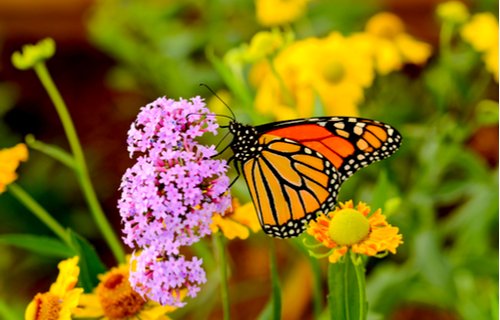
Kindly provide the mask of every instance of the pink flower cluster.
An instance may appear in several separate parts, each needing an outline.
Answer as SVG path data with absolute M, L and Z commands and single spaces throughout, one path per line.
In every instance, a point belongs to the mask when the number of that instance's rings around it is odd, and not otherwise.
M 199 96 L 188 100 L 173 101 L 162 97 L 143 107 L 128 133 L 128 150 L 131 156 L 137 156 L 136 163 L 124 173 L 120 188 L 122 193 L 118 205 L 122 219 L 125 243 L 136 250 L 133 259 L 135 267 L 131 270 L 130 281 L 137 292 L 164 305 L 182 306 L 179 291 L 187 288 L 188 296 L 195 296 L 199 290 L 199 286 L 206 281 L 205 273 L 201 266 L 202 260 L 195 257 L 189 261 L 179 252 L 181 247 L 191 245 L 210 233 L 210 226 L 212 214 L 224 212 L 230 205 L 230 196 L 228 192 L 229 179 L 225 174 L 228 166 L 224 160 L 212 159 L 216 152 L 213 146 L 207 147 L 198 143 L 195 139 L 207 132 L 215 134 L 218 126 Z

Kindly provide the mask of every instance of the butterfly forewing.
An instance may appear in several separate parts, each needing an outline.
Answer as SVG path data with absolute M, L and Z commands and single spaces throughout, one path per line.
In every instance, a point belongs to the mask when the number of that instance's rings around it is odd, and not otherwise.
M 342 182 L 359 169 L 379 160 L 389 157 L 397 150 L 401 142 L 401 135 L 391 126 L 374 120 L 349 117 L 324 117 L 319 118 L 285 121 L 256 127 L 257 131 L 294 140 L 320 153 L 330 160 L 340 173 Z

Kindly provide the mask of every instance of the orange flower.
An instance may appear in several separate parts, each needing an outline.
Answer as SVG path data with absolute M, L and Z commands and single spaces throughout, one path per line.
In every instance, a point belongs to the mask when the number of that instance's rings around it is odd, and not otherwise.
M 72 314 L 76 309 L 81 293 L 83 292 L 83 288 L 75 288 L 78 281 L 79 270 L 78 263 L 79 257 L 74 257 L 60 262 L 58 266 L 59 270 L 59 274 L 56 280 L 51 286 L 49 291 L 44 293 L 38 293 L 26 308 L 25 315 L 25 320 L 70 320 Z
M 350 250 L 355 253 L 371 256 L 386 252 L 396 253 L 396 248 L 403 243 L 402 239 L 402 235 L 398 233 L 399 229 L 388 224 L 380 209 L 370 215 L 371 208 L 361 201 L 355 208 L 351 200 L 343 203 L 339 203 L 339 207 L 329 214 L 319 216 L 316 221 L 311 221 L 307 229 L 307 233 L 311 235 L 323 246 L 331 250 L 327 252 L 330 263 L 335 263 Z M 312 251 L 311 254 L 318 255 Z
M 104 320 L 131 319 L 154 320 L 166 320 L 170 319 L 166 314 L 175 310 L 177 308 L 170 306 L 164 306 L 152 301 L 143 299 L 138 293 L 133 290 L 128 279 L 129 275 L 129 267 L 126 263 L 110 270 L 106 273 L 99 276 L 100 282 L 93 293 L 89 294 L 83 294 L 80 298 L 79 308 L 74 313 L 77 318 L 98 318 Z

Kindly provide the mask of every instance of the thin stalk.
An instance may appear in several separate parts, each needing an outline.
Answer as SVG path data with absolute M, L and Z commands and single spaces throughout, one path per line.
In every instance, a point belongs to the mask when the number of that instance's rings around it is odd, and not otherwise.
M 338 262 L 329 264 L 328 273 L 328 286 L 329 290 L 328 299 L 328 305 L 330 313 L 330 319 L 361 320 L 366 320 L 367 314 L 364 262 L 352 252 L 346 255 Z
M 268 56 L 267 60 L 270 67 L 272 73 L 278 82 L 286 103 L 291 107 L 295 107 L 296 105 L 295 101 L 292 94 L 286 85 L 283 79 L 276 68 L 273 58 L 269 57 Z
M 277 265 L 276 256 L 276 250 L 274 240 L 270 238 L 270 266 L 271 278 L 272 294 L 271 292 L 272 298 L 272 319 L 277 320 L 281 320 L 281 292 Z
M 357 257 L 355 253 L 351 252 L 351 261 L 354 267 L 356 278 L 358 292 L 359 306 L 359 320 L 365 320 L 367 317 L 367 309 L 366 290 L 366 286 L 365 271 L 364 264 L 361 258 Z
M 223 320 L 230 320 L 230 306 L 228 288 L 227 262 L 226 249 L 225 244 L 225 240 L 223 235 L 221 232 L 217 232 L 214 236 L 215 238 L 215 242 L 217 249 L 219 260 L 220 279 L 221 297 L 222 304 L 223 310 Z
M 69 246 L 72 247 L 72 243 L 68 234 L 62 226 L 34 199 L 22 188 L 18 185 L 14 183 L 10 183 L 7 188 L 10 193 L 21 203 L 28 209 L 50 229 L 64 242 Z
M 40 62 L 35 65 L 34 69 L 53 103 L 60 118 L 71 149 L 75 162 L 75 172 L 92 215 L 99 229 L 112 251 L 117 261 L 122 264 L 125 260 L 125 255 L 122 246 L 105 215 L 100 205 L 96 194 L 91 183 L 86 164 L 82 148 L 79 141 L 77 134 L 65 103 L 53 81 L 44 63 Z

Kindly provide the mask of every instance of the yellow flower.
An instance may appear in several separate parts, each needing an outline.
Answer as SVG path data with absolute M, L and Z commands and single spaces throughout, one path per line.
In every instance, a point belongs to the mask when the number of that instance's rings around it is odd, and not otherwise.
M 294 21 L 303 15 L 307 9 L 307 5 L 310 0 L 256 0 L 255 2 L 257 19 L 260 24 L 264 26 L 274 26 L 286 24 Z
M 453 23 L 464 23 L 469 17 L 469 12 L 465 4 L 459 1 L 450 1 L 444 2 L 439 4 L 436 11 L 437 15 L 444 21 L 449 21 Z
M 333 33 L 326 38 L 309 38 L 293 43 L 280 52 L 275 58 L 272 66 L 256 65 L 252 73 L 259 76 L 251 76 L 253 84 L 257 86 L 255 105 L 258 111 L 264 114 L 271 115 L 280 120 L 324 114 L 333 115 L 358 116 L 358 105 L 364 100 L 364 88 L 370 86 L 374 77 L 372 61 L 365 51 L 352 49 L 351 39 L 343 37 L 340 33 Z M 322 107 L 318 111 L 318 106 Z
M 7 185 L 13 182 L 17 179 L 17 175 L 15 172 L 21 161 L 26 161 L 28 158 L 28 150 L 25 144 L 21 143 L 13 147 L 0 150 L 0 193 L 3 193 L 5 190 Z
M 260 231 L 260 225 L 253 203 L 249 202 L 241 206 L 236 198 L 233 197 L 232 208 L 227 211 L 223 217 L 217 213 L 212 217 L 211 231 L 214 233 L 220 230 L 226 238 L 231 239 L 239 238 L 244 239 L 248 238 L 250 234 L 250 229 L 253 233 Z
M 362 51 L 371 52 L 374 60 L 376 70 L 383 76 L 393 71 L 401 69 L 404 64 L 409 63 L 419 65 L 424 64 L 431 54 L 431 46 L 423 42 L 416 40 L 405 32 L 404 25 L 400 18 L 391 13 L 383 12 L 372 17 L 367 23 L 365 29 L 365 33 L 356 34 L 352 36 L 353 43 L 353 48 Z
M 162 306 L 155 302 L 149 300 L 145 300 L 131 288 L 129 281 L 129 266 L 125 264 L 110 269 L 107 273 L 99 276 L 100 283 L 92 294 L 83 294 L 80 299 L 79 307 L 74 313 L 76 317 L 93 318 L 98 318 L 104 320 L 132 319 L 151 320 L 164 320 L 171 319 L 164 314 L 174 311 L 176 307 L 166 306 Z
M 483 53 L 483 58 L 485 62 L 487 70 L 493 74 L 498 83 L 498 51 L 499 41 L 498 22 L 494 15 L 490 13 L 480 13 L 474 15 L 468 23 L 464 25 L 461 31 L 461 35 L 465 40 L 471 44 L 473 48 L 479 52 Z
M 335 263 L 350 250 L 356 253 L 371 256 L 386 252 L 396 253 L 396 248 L 402 243 L 402 235 L 398 233 L 399 229 L 388 224 L 380 209 L 370 215 L 371 208 L 361 201 L 355 208 L 352 200 L 344 203 L 340 203 L 338 207 L 327 215 L 322 215 L 318 217 L 316 221 L 311 221 L 307 229 L 307 233 L 311 235 L 326 248 L 330 249 L 328 253 L 330 263 Z
M 56 280 L 51 286 L 49 291 L 44 293 L 38 293 L 26 308 L 25 315 L 25 320 L 70 320 L 71 316 L 78 304 L 79 299 L 83 289 L 79 288 L 75 288 L 78 280 L 79 270 L 78 263 L 79 257 L 74 257 L 58 263 L 59 274 Z
M 370 86 L 374 80 L 373 64 L 366 52 L 360 51 L 352 50 L 352 43 L 351 39 L 343 37 L 340 33 L 333 33 L 321 40 L 317 49 L 315 57 L 312 60 L 312 67 L 305 70 L 311 72 L 309 74 L 314 91 L 318 94 L 319 98 L 323 104 L 326 114 L 333 115 L 358 116 L 358 105 L 364 100 L 364 89 Z

